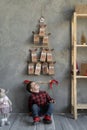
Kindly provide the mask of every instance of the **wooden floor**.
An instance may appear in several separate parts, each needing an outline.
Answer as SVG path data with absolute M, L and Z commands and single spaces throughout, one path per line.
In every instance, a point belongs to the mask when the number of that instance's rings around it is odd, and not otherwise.
M 6 126 L 0 127 L 0 130 L 87 130 L 87 114 L 83 114 L 79 115 L 78 119 L 76 120 L 75 120 L 70 116 L 72 115 L 57 114 L 59 115 L 55 114 L 52 117 L 52 124 L 48 125 L 44 125 L 42 121 L 40 124 L 33 126 L 32 123 L 32 117 L 29 117 L 28 114 L 11 114 L 10 118 L 9 119 L 11 123 L 9 126 Z

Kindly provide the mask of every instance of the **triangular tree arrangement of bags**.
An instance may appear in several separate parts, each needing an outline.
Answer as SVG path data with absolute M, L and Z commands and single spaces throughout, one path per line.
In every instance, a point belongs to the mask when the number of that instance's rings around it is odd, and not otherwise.
M 56 63 L 52 60 L 54 59 L 53 56 L 52 51 L 55 49 L 50 49 L 49 46 L 49 35 L 52 33 L 46 33 L 46 29 L 47 25 L 46 26 L 44 17 L 41 17 L 39 21 L 38 29 L 39 30 L 35 32 L 33 31 L 32 30 L 33 36 L 33 46 L 34 48 L 30 50 L 30 58 L 28 64 L 28 74 L 31 75 L 41 75 L 39 74 L 48 75 L 54 75 L 55 73 L 55 69 L 54 64 Z

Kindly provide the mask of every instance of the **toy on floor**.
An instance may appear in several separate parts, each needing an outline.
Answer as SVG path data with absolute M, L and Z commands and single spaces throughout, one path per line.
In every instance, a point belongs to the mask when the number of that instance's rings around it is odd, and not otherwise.
M 8 120 L 10 113 L 12 110 L 12 104 L 10 100 L 6 95 L 7 91 L 4 89 L 0 88 L 0 127 L 4 126 L 5 125 L 10 125 L 10 122 Z

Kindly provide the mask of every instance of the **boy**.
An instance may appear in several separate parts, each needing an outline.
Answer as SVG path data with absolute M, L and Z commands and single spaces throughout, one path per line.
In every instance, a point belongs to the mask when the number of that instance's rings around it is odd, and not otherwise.
M 27 91 L 31 93 L 30 97 L 29 98 L 29 111 L 32 112 L 33 119 L 33 123 L 36 124 L 40 122 L 40 117 L 41 113 L 42 115 L 44 114 L 43 122 L 47 124 L 48 124 L 52 123 L 51 116 L 53 112 L 53 103 L 55 102 L 54 99 L 52 99 L 46 91 L 40 91 L 40 87 L 39 84 L 33 81 L 30 81 L 27 85 L 26 87 Z

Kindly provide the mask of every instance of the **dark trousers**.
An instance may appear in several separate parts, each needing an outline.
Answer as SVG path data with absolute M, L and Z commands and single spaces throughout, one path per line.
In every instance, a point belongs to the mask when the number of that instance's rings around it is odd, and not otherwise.
M 36 116 L 47 115 L 51 116 L 51 115 L 53 112 L 53 107 L 54 109 L 53 103 L 49 103 L 47 104 L 43 107 L 39 107 L 37 104 L 33 104 L 32 109 L 32 116 L 35 117 Z

